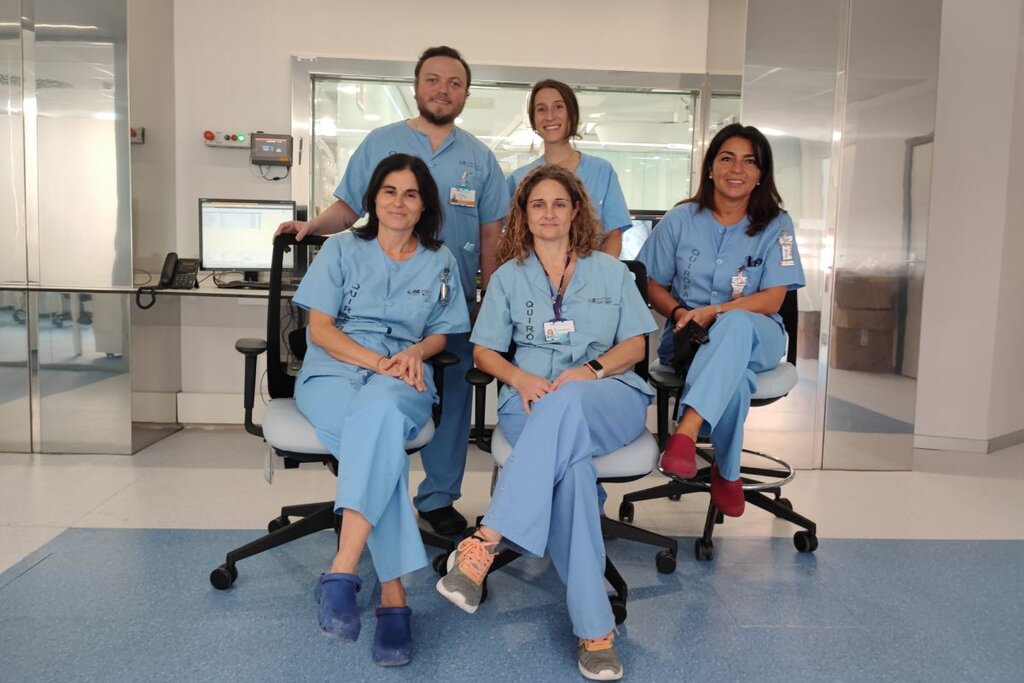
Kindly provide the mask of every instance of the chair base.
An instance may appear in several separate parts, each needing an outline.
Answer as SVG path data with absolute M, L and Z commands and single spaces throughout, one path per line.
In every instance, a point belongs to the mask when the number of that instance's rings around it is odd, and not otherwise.
M 802 553 L 814 552 L 818 546 L 815 523 L 794 511 L 792 503 L 781 495 L 781 487 L 793 479 L 793 470 L 788 464 L 777 458 L 759 452 L 744 450 L 744 452 L 768 458 L 781 466 L 783 470 L 776 470 L 744 466 L 740 468 L 745 501 L 804 529 L 794 534 L 793 541 L 797 550 Z M 688 480 L 672 480 L 667 483 L 625 495 L 620 506 L 619 519 L 625 522 L 633 522 L 635 502 L 664 498 L 679 500 L 683 495 L 710 492 L 711 467 L 707 466 L 701 468 L 693 478 Z M 713 535 L 715 525 L 723 523 L 724 517 L 714 504 L 709 501 L 702 537 L 695 540 L 694 553 L 697 560 L 711 560 L 714 552 Z M 704 460 L 713 461 L 713 457 L 703 449 L 697 449 Z M 768 482 L 759 480 L 754 477 L 766 477 L 776 479 Z
M 336 532 L 340 531 L 341 516 L 334 512 L 334 501 L 287 506 L 282 508 L 280 516 L 271 520 L 268 524 L 269 533 L 227 553 L 225 563 L 214 569 L 209 576 L 213 587 L 222 590 L 229 588 L 238 577 L 237 562 L 320 531 L 334 528 Z M 444 559 L 455 549 L 455 544 L 452 540 L 429 531 L 420 529 L 421 537 L 425 544 L 442 550 Z M 290 521 L 294 517 L 301 518 L 296 521 Z

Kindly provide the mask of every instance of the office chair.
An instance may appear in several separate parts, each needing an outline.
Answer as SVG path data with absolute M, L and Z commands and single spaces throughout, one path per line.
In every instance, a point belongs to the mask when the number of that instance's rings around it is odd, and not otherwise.
M 262 438 L 283 461 L 285 469 L 298 468 L 301 464 L 316 463 L 327 465 L 336 476 L 339 466 L 331 453 L 321 444 L 312 426 L 296 407 L 293 397 L 296 370 L 306 351 L 305 324 L 283 334 L 281 307 L 283 296 L 282 275 L 283 255 L 289 248 L 309 245 L 318 247 L 326 241 L 326 237 L 308 236 L 300 243 L 296 243 L 293 235 L 280 235 L 274 241 L 269 291 L 266 339 L 239 339 L 235 348 L 245 356 L 244 402 L 246 431 Z M 331 527 L 340 530 L 340 515 L 336 515 L 333 501 L 284 506 L 280 515 L 268 523 L 268 534 L 227 553 L 226 561 L 211 572 L 210 583 L 221 591 L 229 588 L 238 577 L 236 562 Z M 261 426 L 252 422 L 256 380 L 256 357 L 267 351 L 267 382 L 270 399 Z M 414 439 L 406 443 L 406 452 L 413 453 L 430 442 L 441 415 L 441 402 L 433 407 L 432 415 Z M 456 546 L 449 538 L 421 529 L 423 543 L 445 551 L 433 564 L 443 563 Z M 431 359 L 438 395 L 443 396 L 444 368 L 458 361 L 452 353 L 444 352 Z M 282 360 L 282 350 L 290 350 L 291 364 L 287 353 Z
M 793 543 L 800 553 L 814 552 L 818 546 L 815 523 L 793 511 L 793 504 L 781 495 L 781 488 L 795 477 L 794 469 L 782 459 L 765 453 L 744 449 L 742 451 L 773 463 L 767 467 L 742 466 L 740 470 L 745 501 L 803 528 L 794 534 Z M 774 368 L 756 375 L 756 390 L 751 399 L 751 407 L 768 405 L 787 395 L 797 384 L 796 356 L 798 315 L 796 290 L 786 292 L 780 311 L 788 338 L 787 357 Z M 680 499 L 682 495 L 703 492 L 710 493 L 710 464 L 714 461 L 713 448 L 703 439 L 698 442 L 697 454 L 708 463 L 690 480 L 673 480 L 665 484 L 625 495 L 620 506 L 619 519 L 625 522 L 633 522 L 635 502 L 660 498 Z M 650 381 L 657 391 L 656 407 L 659 448 L 663 450 L 669 435 L 669 398 L 674 396 L 677 410 L 684 379 L 659 362 L 654 362 L 649 373 Z M 712 536 L 715 526 L 725 519 L 710 500 L 702 534 L 694 543 L 695 557 L 699 560 L 712 560 L 714 549 Z
M 622 483 L 634 481 L 648 475 L 656 466 L 659 456 L 658 443 L 648 431 L 644 432 L 631 443 L 611 453 L 593 459 L 599 483 Z M 474 367 L 467 373 L 467 379 L 475 388 L 475 414 L 474 435 L 477 446 L 494 457 L 495 466 L 492 478 L 492 491 L 499 471 L 511 453 L 512 447 L 497 428 L 487 429 L 484 424 L 486 396 L 486 387 L 495 378 Z M 606 538 L 616 538 L 635 541 L 663 548 L 656 556 L 656 567 L 661 574 L 675 572 L 678 544 L 676 540 L 601 515 L 602 534 Z M 628 586 L 606 553 L 605 578 L 614 590 L 614 595 L 609 597 L 616 623 L 621 624 L 627 615 Z M 645 303 L 648 299 L 646 269 L 642 263 L 634 261 L 623 261 L 630 270 Z M 519 557 L 519 553 L 507 549 L 500 552 L 489 569 L 488 575 L 500 569 Z M 644 357 L 633 369 L 642 377 L 648 380 L 649 349 L 646 343 Z M 487 582 L 485 577 L 481 601 L 487 597 Z M 514 348 L 510 348 L 507 357 L 514 356 Z M 440 572 L 444 569 L 434 566 Z

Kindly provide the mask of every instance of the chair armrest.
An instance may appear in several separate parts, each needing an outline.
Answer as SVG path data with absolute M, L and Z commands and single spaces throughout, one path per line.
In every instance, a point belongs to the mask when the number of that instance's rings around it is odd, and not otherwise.
M 256 382 L 256 357 L 267 350 L 267 343 L 264 339 L 250 338 L 243 338 L 236 341 L 235 348 L 245 356 L 244 397 L 244 407 L 245 411 L 244 422 L 246 431 L 259 437 L 263 437 L 263 429 L 259 426 L 254 424 L 252 420 Z
M 250 338 L 237 339 L 235 346 L 237 351 L 245 355 L 258 355 L 267 350 L 267 343 L 264 339 Z
M 486 388 L 495 378 L 491 375 L 473 366 L 466 374 L 466 379 L 474 388 L 474 408 L 475 418 L 473 428 L 474 439 L 477 446 L 485 452 L 491 453 L 491 436 L 484 424 L 486 409 Z
M 427 360 L 433 366 L 435 386 L 438 394 L 438 403 L 432 407 L 432 417 L 435 427 L 439 426 L 443 409 L 444 384 L 445 374 L 445 368 L 455 365 L 459 362 L 458 356 L 448 351 L 442 351 Z
M 655 389 L 656 395 L 656 414 L 657 438 L 659 449 L 664 450 L 670 433 L 669 428 L 670 417 L 669 412 L 671 396 L 678 396 L 684 381 L 683 378 L 662 370 L 653 369 L 649 374 L 648 381 Z

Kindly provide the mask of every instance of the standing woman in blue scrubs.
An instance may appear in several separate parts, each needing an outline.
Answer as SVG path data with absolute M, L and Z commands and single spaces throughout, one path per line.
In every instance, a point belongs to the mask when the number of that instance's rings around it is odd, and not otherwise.
M 540 81 L 533 86 L 528 101 L 528 116 L 531 127 L 542 139 L 544 144 L 543 155 L 534 161 L 513 171 L 508 180 L 510 195 L 514 196 L 517 186 L 530 171 L 539 166 L 547 164 L 559 166 L 575 173 L 585 188 L 604 234 L 600 250 L 618 259 L 622 244 L 622 231 L 633 225 L 617 175 L 610 163 L 599 157 L 584 154 L 575 148 L 571 141 L 581 138 L 578 131 L 580 114 L 577 100 L 570 86 L 557 80 L 548 79 Z
M 499 429 L 513 447 L 499 477 L 488 511 L 475 533 L 460 544 L 449 560 L 449 573 L 438 582 L 438 591 L 462 609 L 474 613 L 480 601 L 483 580 L 502 538 L 526 552 L 542 557 L 546 550 L 567 588 L 567 603 L 577 643 L 578 669 L 591 680 L 620 679 L 623 668 L 613 646 L 614 620 L 604 584 L 605 556 L 593 459 L 633 442 L 643 432 L 652 391 L 631 368 L 644 357 L 645 335 L 657 328 L 625 264 L 596 250 L 600 229 L 581 183 L 570 171 L 548 164 L 531 171 L 518 188 L 511 207 L 510 219 L 498 246 L 499 267 L 494 274 L 471 337 L 476 366 L 504 382 L 498 399 Z M 516 346 L 511 362 L 501 355 Z
M 309 311 L 308 350 L 296 382 L 295 400 L 300 411 L 314 425 L 319 439 L 339 462 L 335 511 L 342 514 L 339 546 L 328 573 L 320 576 L 316 588 L 320 628 L 326 635 L 345 641 L 355 641 L 361 629 L 355 594 L 362 588 L 357 568 L 364 546 L 369 546 L 382 590 L 372 651 L 376 663 L 387 666 L 407 664 L 412 652 L 410 614 L 400 577 L 428 564 L 408 493 L 408 458 L 403 445 L 429 420 L 436 393 L 430 366 L 423 362 L 444 349 L 447 335 L 469 331 L 469 319 L 455 258 L 438 238 L 442 217 L 437 187 L 425 163 L 417 157 L 397 153 L 381 160 L 372 175 L 364 199 L 369 215 L 367 226 L 335 235 L 324 244 L 293 299 Z
M 707 424 L 715 453 L 711 482 L 711 498 L 723 515 L 740 516 L 745 508 L 739 469 L 743 438 L 743 426 L 756 385 L 754 374 L 774 368 L 786 352 L 785 332 L 778 312 L 787 291 L 805 285 L 791 217 L 781 208 L 781 199 L 774 181 L 772 152 L 766 137 L 754 127 L 730 124 L 715 134 L 704 159 L 698 194 L 668 211 L 637 256 L 647 266 L 651 305 L 667 319 L 659 350 L 660 362 L 670 364 L 673 359 L 673 334 L 692 321 L 707 329 L 710 341 L 698 350 L 687 374 L 680 403 L 681 417 L 659 464 L 664 473 L 684 480 L 696 475 L 695 442 L 701 429 Z

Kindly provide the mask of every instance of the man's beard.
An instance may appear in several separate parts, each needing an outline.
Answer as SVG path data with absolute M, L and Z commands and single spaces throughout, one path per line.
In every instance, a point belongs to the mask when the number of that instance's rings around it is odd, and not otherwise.
M 453 123 L 459 112 L 441 115 L 435 114 L 427 109 L 425 105 L 420 103 L 417 99 L 417 104 L 419 115 L 431 124 L 437 126 L 445 126 Z

